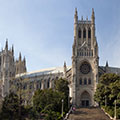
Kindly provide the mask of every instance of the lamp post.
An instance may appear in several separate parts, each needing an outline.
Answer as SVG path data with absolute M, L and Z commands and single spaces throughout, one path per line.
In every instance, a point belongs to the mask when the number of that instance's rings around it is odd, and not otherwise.
M 62 98 L 62 118 L 63 116 L 63 112 L 64 104 L 64 100 Z
M 116 120 L 116 99 L 115 101 L 115 111 L 114 116 L 114 120 Z

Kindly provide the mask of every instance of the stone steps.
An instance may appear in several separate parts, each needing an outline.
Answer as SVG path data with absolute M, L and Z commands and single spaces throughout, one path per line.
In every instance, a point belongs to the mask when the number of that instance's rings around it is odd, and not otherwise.
M 80 109 L 76 109 L 76 110 L 74 113 L 70 114 L 70 115 L 68 120 L 110 120 L 110 118 L 103 112 L 104 111 L 99 108 L 78 108 Z

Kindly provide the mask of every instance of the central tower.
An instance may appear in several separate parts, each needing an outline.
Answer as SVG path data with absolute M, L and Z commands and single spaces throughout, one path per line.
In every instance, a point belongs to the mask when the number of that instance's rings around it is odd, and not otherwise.
M 92 9 L 92 13 L 91 20 L 90 19 L 89 21 L 87 17 L 86 20 L 83 20 L 83 16 L 80 21 L 78 18 L 77 9 L 75 9 L 74 22 L 74 41 L 72 49 L 72 100 L 73 104 L 77 106 L 78 107 L 82 107 L 93 106 L 94 104 L 94 94 L 96 89 L 96 85 L 98 80 L 98 66 L 99 62 L 98 51 L 98 45 L 96 40 L 95 31 L 95 20 L 94 9 Z

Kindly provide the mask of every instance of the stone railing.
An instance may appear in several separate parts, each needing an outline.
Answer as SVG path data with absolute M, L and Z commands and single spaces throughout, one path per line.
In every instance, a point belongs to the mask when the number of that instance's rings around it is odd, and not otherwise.
M 71 107 L 68 112 L 67 114 L 66 112 L 65 118 L 62 119 L 64 120 L 68 120 L 69 116 L 72 112 L 73 111 L 73 107 L 71 105 Z
M 112 120 L 114 120 L 114 118 L 109 115 L 103 108 L 101 108 L 106 115 Z

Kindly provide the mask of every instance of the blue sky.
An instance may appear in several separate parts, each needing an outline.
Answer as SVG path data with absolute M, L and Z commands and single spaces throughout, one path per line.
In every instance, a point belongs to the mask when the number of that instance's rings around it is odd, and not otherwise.
M 14 43 L 15 53 L 15 57 L 18 58 L 19 53 L 21 50 L 22 56 L 26 56 L 27 62 L 27 67 L 28 71 L 38 70 L 44 68 L 59 66 L 63 66 L 64 61 L 66 61 L 67 65 L 71 65 L 72 46 L 73 42 L 73 32 L 74 12 L 76 6 L 78 10 L 78 16 L 80 20 L 81 18 L 82 14 L 85 20 L 87 15 L 90 20 L 91 16 L 91 12 L 93 7 L 95 11 L 96 35 L 99 47 L 100 65 L 105 65 L 105 61 L 108 60 L 110 66 L 116 66 L 120 67 L 120 9 L 120 0 L 0 0 L 0 46 L 1 48 L 5 46 L 6 37 L 7 39 L 8 37 L 9 47 Z

